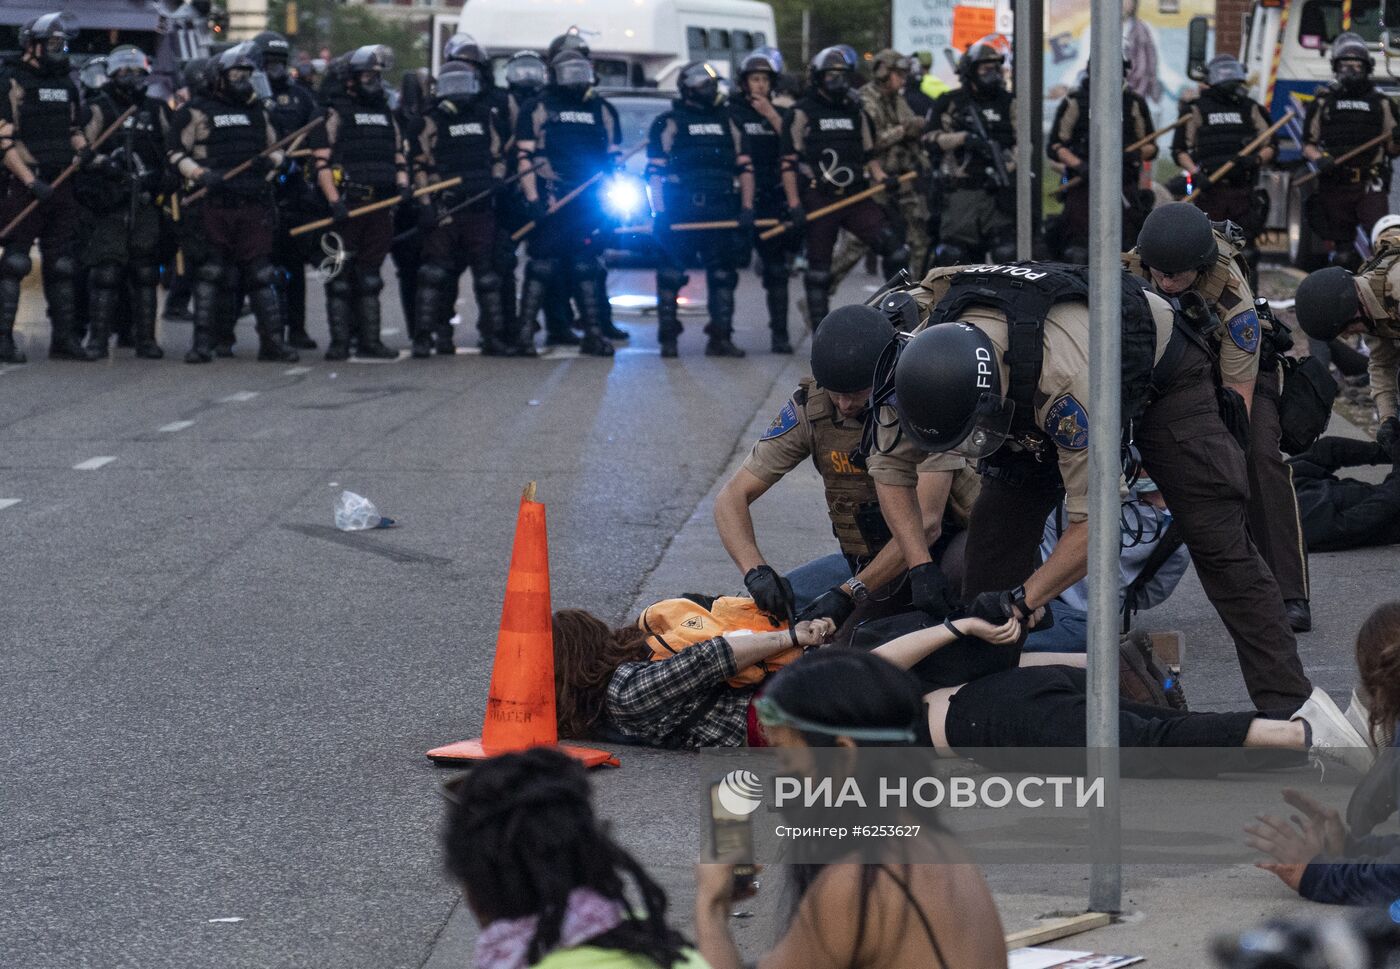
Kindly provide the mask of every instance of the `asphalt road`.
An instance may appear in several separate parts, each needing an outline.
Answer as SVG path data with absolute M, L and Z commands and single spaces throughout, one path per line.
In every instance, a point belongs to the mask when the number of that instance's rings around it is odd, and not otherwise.
M 0 368 L 0 530 L 6 577 L 0 608 L 0 711 L 7 740 L 0 755 L 0 967 L 439 967 L 463 965 L 472 928 L 441 872 L 434 836 L 442 809 L 424 749 L 479 732 L 519 490 L 533 479 L 548 509 L 553 599 L 620 621 L 636 601 L 684 591 L 730 591 L 740 584 L 709 528 L 707 499 L 727 467 L 794 384 L 801 362 L 767 355 L 761 289 L 743 274 L 737 341 L 752 352 L 746 361 L 705 359 L 699 322 L 689 322 L 677 362 L 656 356 L 654 316 L 618 315 L 636 337 L 612 362 L 572 356 L 328 364 L 311 352 L 296 366 L 254 363 L 251 324 L 242 325 L 240 359 L 197 368 L 180 364 L 189 326 L 163 326 L 167 362 L 51 363 L 42 359 L 42 308 L 30 288 L 20 314 L 32 365 Z M 626 842 L 672 891 L 678 923 L 688 928 L 688 885 L 701 829 L 693 809 L 694 760 L 686 755 L 626 749 L 623 770 L 596 774 L 598 801 Z M 1243 925 L 1285 904 L 1280 890 L 1259 872 L 1173 874 L 1166 867 L 1129 873 L 1127 903 L 1141 912 L 1100 944 L 1158 955 L 1200 951 L 1199 924 Z M 1380 551 L 1313 558 L 1315 632 L 1301 640 L 1305 666 L 1342 703 L 1352 680 L 1351 639 L 1368 605 L 1394 594 L 1394 556 Z M 1222 628 L 1190 575 L 1176 596 L 1147 616 L 1151 627 L 1183 629 L 1189 640 L 1186 686 L 1194 708 L 1240 709 L 1246 696 Z M 758 509 L 763 546 L 783 569 L 829 549 L 830 534 L 811 475 Z M 1084 870 L 1001 867 L 989 873 L 1009 929 L 1045 911 L 1084 907 Z M 371 497 L 399 528 L 347 535 L 332 528 L 332 501 L 343 487 Z M 772 937 L 776 895 L 764 894 L 769 916 L 734 924 L 754 956 Z M 614 294 L 649 294 L 647 273 L 617 273 Z M 385 301 L 390 345 L 407 346 L 395 302 Z M 313 336 L 325 335 L 320 296 L 312 289 Z

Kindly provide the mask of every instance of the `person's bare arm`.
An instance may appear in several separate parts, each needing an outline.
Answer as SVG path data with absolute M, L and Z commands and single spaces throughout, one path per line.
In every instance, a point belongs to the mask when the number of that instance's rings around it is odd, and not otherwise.
M 1026 605 L 1033 609 L 1044 605 L 1068 588 L 1083 579 L 1087 571 L 1088 521 L 1068 523 L 1052 553 L 1025 583 Z
M 887 484 L 876 480 L 876 491 L 882 514 L 906 565 L 910 569 L 932 561 L 925 539 L 925 530 L 916 487 Z
M 742 574 L 767 563 L 758 546 L 749 506 L 768 490 L 771 486 L 746 469 L 740 468 L 723 487 L 715 499 L 714 518 L 723 546 Z
M 1256 380 L 1252 379 L 1244 382 L 1234 383 L 1226 383 L 1226 386 L 1238 393 L 1243 400 L 1246 411 L 1248 416 L 1252 416 L 1252 400 L 1256 384 Z
M 986 642 L 996 644 L 1013 643 L 1020 637 L 1021 622 L 1015 617 L 1000 625 L 994 625 L 988 621 L 971 617 L 963 617 L 938 626 L 914 631 L 883 644 L 871 652 L 901 669 L 907 670 L 926 657 L 963 636 L 973 636 Z M 959 633 L 955 636 L 947 625 L 952 625 Z
M 923 524 L 923 539 L 925 548 L 935 543 L 941 534 L 944 514 L 953 479 L 953 472 L 921 472 L 915 489 Z M 888 542 L 855 578 L 872 590 L 877 589 L 898 577 L 906 568 L 902 546 L 897 542 Z

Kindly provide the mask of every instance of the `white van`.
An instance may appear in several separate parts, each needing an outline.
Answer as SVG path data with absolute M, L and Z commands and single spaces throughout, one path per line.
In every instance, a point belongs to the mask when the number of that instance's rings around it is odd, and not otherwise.
M 589 46 L 601 86 L 611 88 L 673 87 L 678 69 L 689 61 L 706 60 L 727 77 L 733 75 L 748 52 L 777 40 L 772 6 L 758 0 L 589 0 L 585 3 L 556 0 L 466 0 L 459 17 L 436 16 L 432 52 L 434 73 L 439 69 L 443 45 L 454 32 L 470 33 L 499 66 L 514 52 L 527 48 L 543 54 L 553 38 L 575 27 Z
M 1290 106 L 1302 111 L 1311 102 L 1318 87 L 1333 80 L 1330 58 L 1331 44 L 1342 31 L 1344 0 L 1259 0 L 1245 25 L 1240 57 L 1252 82 L 1251 94 L 1263 104 L 1272 80 L 1272 96 L 1266 103 L 1272 120 L 1278 120 Z M 1290 173 L 1283 169 L 1301 165 L 1300 150 L 1290 134 L 1301 135 L 1301 122 L 1284 127 L 1280 145 L 1279 168 L 1265 176 L 1264 185 L 1271 199 L 1269 225 L 1287 227 L 1291 261 L 1306 268 L 1314 264 L 1321 251 L 1320 243 L 1308 229 L 1302 216 L 1303 199 L 1297 191 L 1289 192 Z M 1400 0 L 1350 0 L 1351 30 L 1367 41 L 1377 62 L 1372 77 L 1381 91 L 1393 97 L 1400 95 Z M 1287 17 L 1280 45 L 1280 27 L 1286 7 Z M 1276 50 L 1278 55 L 1277 71 L 1273 67 Z

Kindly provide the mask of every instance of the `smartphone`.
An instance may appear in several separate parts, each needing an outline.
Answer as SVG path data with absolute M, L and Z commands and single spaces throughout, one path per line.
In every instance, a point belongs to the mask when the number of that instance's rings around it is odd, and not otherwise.
M 722 782 L 717 781 L 710 785 L 709 792 L 711 823 L 711 855 L 714 861 L 734 864 L 733 884 L 730 898 L 738 900 L 752 895 L 758 890 L 757 869 L 753 861 L 754 850 L 752 821 L 750 817 L 736 814 L 726 809 L 718 797 Z

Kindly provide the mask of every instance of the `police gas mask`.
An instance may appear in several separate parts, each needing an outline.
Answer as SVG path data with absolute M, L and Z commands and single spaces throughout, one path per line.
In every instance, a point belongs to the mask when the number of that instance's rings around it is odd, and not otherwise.
M 845 96 L 850 88 L 849 72 L 844 70 L 829 70 L 822 73 L 820 81 L 821 91 L 832 100 L 838 100 Z
M 37 51 L 37 58 L 39 65 L 44 72 L 50 75 L 66 74 L 69 69 L 69 61 L 68 46 L 66 38 L 62 36 L 52 36 L 36 43 Z
M 1362 61 L 1350 59 L 1339 60 L 1336 70 L 1336 77 L 1343 90 L 1353 94 L 1364 90 L 1368 82 L 1368 73 L 1367 66 Z
M 226 72 L 223 79 L 223 89 L 227 96 L 236 103 L 245 103 L 254 97 L 255 90 L 252 78 L 252 70 L 248 68 L 233 68 Z
M 130 69 L 121 69 L 110 75 L 110 84 L 113 92 L 121 98 L 126 103 L 131 103 L 143 94 L 146 81 L 146 75 L 136 70 Z
M 382 74 L 377 71 L 362 71 L 355 75 L 353 84 L 356 90 L 363 99 L 371 101 L 381 98 L 384 93 Z
M 286 91 L 290 83 L 290 73 L 287 61 L 282 58 L 264 57 L 263 72 L 272 91 L 282 93 Z
M 1211 86 L 1212 90 L 1220 97 L 1228 103 L 1237 104 L 1242 103 L 1247 97 L 1247 82 L 1236 80 L 1232 80 Z
M 975 86 L 980 93 L 990 94 L 1005 90 L 1005 82 L 1000 62 L 990 61 L 978 64 L 975 76 Z

